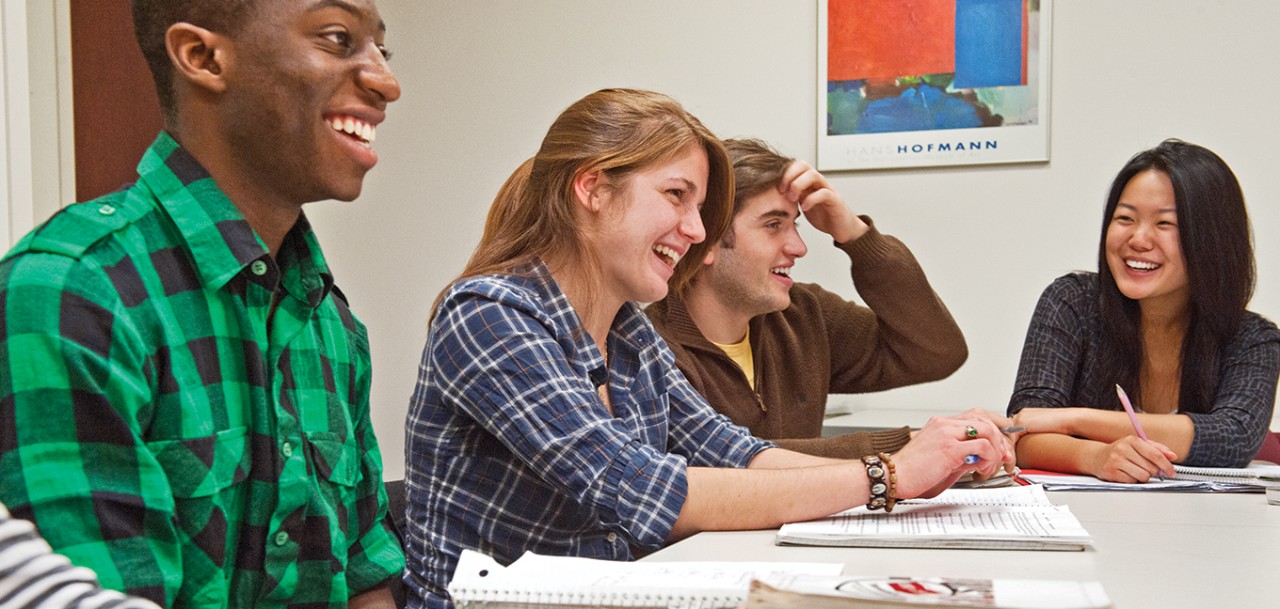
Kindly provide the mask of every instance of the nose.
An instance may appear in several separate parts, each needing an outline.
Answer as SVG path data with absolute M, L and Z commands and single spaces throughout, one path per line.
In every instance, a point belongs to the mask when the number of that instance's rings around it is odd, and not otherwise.
M 1135 226 L 1129 238 L 1129 246 L 1136 250 L 1146 250 L 1151 249 L 1152 245 L 1151 232 L 1153 228 L 1141 225 Z
M 692 206 L 686 206 L 679 227 L 679 232 L 693 243 L 700 243 L 705 239 L 706 235 L 705 229 L 701 217 L 701 210 Z
M 793 226 L 790 231 L 788 238 L 784 246 L 784 253 L 794 258 L 801 258 L 807 254 L 807 246 L 800 234 L 797 228 Z
M 401 96 L 401 90 L 398 81 L 381 49 L 371 43 L 370 48 L 370 59 L 361 66 L 358 73 L 358 82 L 362 88 L 375 94 L 386 103 L 394 102 Z

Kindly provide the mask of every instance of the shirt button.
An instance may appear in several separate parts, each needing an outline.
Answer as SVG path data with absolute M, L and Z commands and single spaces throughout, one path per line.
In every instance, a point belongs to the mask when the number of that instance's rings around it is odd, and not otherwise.
M 291 457 L 293 453 L 293 448 L 291 444 L 287 442 L 285 442 L 282 447 L 282 451 L 283 455 L 287 458 Z
M 265 275 L 268 269 L 266 262 L 259 260 L 255 260 L 251 265 L 251 271 L 254 275 L 259 276 Z
M 606 539 L 611 543 L 613 543 L 617 541 L 618 537 L 617 533 L 611 532 L 607 535 Z
M 278 546 L 282 546 L 289 542 L 289 536 L 287 532 L 281 531 L 274 536 L 274 543 Z
M 98 210 L 100 214 L 107 216 L 113 215 L 116 211 L 116 208 L 108 204 L 103 204 Z

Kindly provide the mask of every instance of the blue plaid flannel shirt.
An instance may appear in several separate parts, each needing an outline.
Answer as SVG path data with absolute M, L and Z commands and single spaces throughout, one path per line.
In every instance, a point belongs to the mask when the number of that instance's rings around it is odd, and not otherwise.
M 615 318 L 608 339 L 608 385 L 614 414 L 607 412 L 589 376 L 606 365 L 571 305 L 544 265 L 538 262 L 516 274 L 474 277 L 457 282 L 442 301 L 428 337 L 407 420 L 406 441 L 408 502 L 406 552 L 410 607 L 450 607 L 446 590 L 462 548 L 476 549 L 508 564 L 525 552 L 625 560 L 633 558 L 633 549 L 659 549 L 669 534 L 687 496 L 687 466 L 745 467 L 756 454 L 774 444 L 758 439 L 713 410 L 676 368 L 673 355 L 637 305 L 629 302 Z

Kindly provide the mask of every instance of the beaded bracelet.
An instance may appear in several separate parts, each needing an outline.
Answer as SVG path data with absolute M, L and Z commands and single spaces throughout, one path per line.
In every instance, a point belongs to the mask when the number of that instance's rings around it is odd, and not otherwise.
M 862 458 L 867 474 L 870 485 L 870 492 L 871 496 L 866 506 L 870 510 L 884 509 L 886 513 L 891 512 L 896 504 L 896 476 L 895 467 L 888 454 L 882 452 L 878 455 L 867 455 Z

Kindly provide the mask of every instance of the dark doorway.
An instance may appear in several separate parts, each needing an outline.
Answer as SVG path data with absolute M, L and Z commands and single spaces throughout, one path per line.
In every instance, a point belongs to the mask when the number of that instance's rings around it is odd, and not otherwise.
M 130 3 L 125 0 L 70 0 L 76 191 L 77 200 L 86 200 L 112 191 L 136 179 L 137 161 L 162 127 L 162 117 L 150 73 L 135 42 Z

